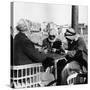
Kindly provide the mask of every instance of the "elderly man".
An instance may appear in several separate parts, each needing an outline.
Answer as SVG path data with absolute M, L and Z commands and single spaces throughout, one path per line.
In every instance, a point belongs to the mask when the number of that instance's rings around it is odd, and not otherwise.
M 53 63 L 50 63 L 54 60 L 53 59 L 51 54 L 46 54 L 41 52 L 41 53 L 37 50 L 36 50 L 34 45 L 35 45 L 33 41 L 30 40 L 31 36 L 30 38 L 31 34 L 30 36 L 30 27 L 28 26 L 30 26 L 28 21 L 23 19 L 21 19 L 16 27 L 19 32 L 16 36 L 15 36 L 13 44 L 14 46 L 13 47 L 14 51 L 13 49 L 14 54 L 13 52 L 14 56 L 13 54 L 13 64 L 11 65 L 22 65 L 34 63 L 40 62 L 44 62 L 48 60 L 48 62 L 46 66 L 45 64 L 46 67 L 51 64 Z M 57 54 L 56 56 L 58 56 Z
M 87 70 L 87 49 L 84 41 L 83 38 L 82 38 L 77 34 L 76 33 L 72 28 L 68 29 L 67 28 L 65 35 L 66 40 L 67 38 L 68 43 L 68 47 L 66 51 L 66 55 L 67 53 L 66 57 L 68 61 L 68 63 L 65 67 L 62 72 L 62 84 L 67 84 L 66 79 L 67 81 L 67 77 L 72 73 L 72 71 L 80 72 L 84 71 L 82 69 L 83 65 Z
M 56 53 L 61 54 L 59 53 L 63 51 L 62 48 L 62 43 L 58 38 L 58 29 L 49 27 L 48 30 L 48 37 L 43 40 L 43 46 L 44 50 L 46 50 L 47 52 L 54 53 L 52 52 Z

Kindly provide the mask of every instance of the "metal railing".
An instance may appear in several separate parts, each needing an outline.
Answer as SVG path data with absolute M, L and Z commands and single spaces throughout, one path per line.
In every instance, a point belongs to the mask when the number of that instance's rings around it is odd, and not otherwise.
M 11 87 L 14 88 L 18 88 L 33 87 L 39 87 L 41 82 L 40 78 L 40 74 L 42 71 L 42 64 L 40 63 L 36 63 L 34 64 L 23 65 L 15 66 L 11 66 Z

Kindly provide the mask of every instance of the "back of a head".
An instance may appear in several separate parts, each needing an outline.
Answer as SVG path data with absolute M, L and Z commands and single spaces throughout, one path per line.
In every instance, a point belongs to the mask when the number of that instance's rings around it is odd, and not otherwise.
M 26 19 L 20 19 L 18 23 L 17 24 L 16 28 L 17 30 L 22 32 L 30 30 L 31 24 L 30 26 L 30 21 Z

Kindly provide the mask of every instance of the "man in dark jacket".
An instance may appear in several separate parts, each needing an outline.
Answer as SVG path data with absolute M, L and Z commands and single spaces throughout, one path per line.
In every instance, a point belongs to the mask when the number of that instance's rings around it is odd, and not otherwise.
M 60 54 L 62 52 L 63 52 L 62 46 L 62 42 L 57 38 L 58 36 L 58 30 L 57 30 L 50 28 L 51 29 L 47 31 L 50 31 L 48 33 L 48 37 L 43 40 L 43 45 L 44 51 L 46 48 L 47 52 L 48 52 Z
M 87 68 L 87 56 L 88 54 L 87 54 L 87 48 L 86 48 L 86 45 L 82 37 L 80 37 L 80 35 L 76 34 L 75 32 L 72 33 L 72 31 L 74 29 L 68 30 L 66 31 L 65 36 L 68 42 L 68 49 L 67 50 L 68 50 L 67 56 L 66 57 L 69 60 L 69 62 L 73 60 L 77 61 L 80 64 L 80 66 L 85 66 Z M 69 33 L 67 34 L 67 33 Z M 72 35 L 71 35 L 72 34 Z
M 62 72 L 62 84 L 68 84 L 66 82 L 67 78 L 71 73 L 71 71 L 76 70 L 74 71 L 81 72 L 82 72 L 82 67 L 84 66 L 87 70 L 87 54 L 88 56 L 87 51 L 86 45 L 83 39 L 84 38 L 82 38 L 77 34 L 76 33 L 73 29 L 67 29 L 65 35 L 66 38 L 68 42 L 68 49 L 66 51 L 67 54 L 66 57 L 68 61 L 68 63 L 65 67 Z
M 26 21 L 22 20 L 21 20 L 18 25 L 17 27 L 16 27 L 19 32 L 15 37 L 14 40 L 14 50 L 13 61 L 13 65 L 22 65 L 34 63 L 41 62 L 43 62 L 48 59 L 48 64 L 50 59 L 51 61 L 52 63 L 53 57 L 52 59 L 52 55 L 43 53 L 41 51 L 41 53 L 37 50 L 36 50 L 33 42 L 29 39 L 30 37 L 30 30 L 28 30 L 27 25 L 28 27 L 28 23 Z

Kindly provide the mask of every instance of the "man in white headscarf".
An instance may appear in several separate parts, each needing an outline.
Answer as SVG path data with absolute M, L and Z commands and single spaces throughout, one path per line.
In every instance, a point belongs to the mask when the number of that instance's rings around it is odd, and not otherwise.
M 66 51 L 65 51 L 67 55 L 66 56 L 66 57 L 68 61 L 67 63 L 68 63 L 64 68 L 62 72 L 62 84 L 67 84 L 67 80 L 66 82 L 68 76 L 74 71 L 77 72 L 82 72 L 83 71 L 82 67 L 84 66 L 86 69 L 87 71 L 87 54 L 88 56 L 87 51 L 86 45 L 82 37 L 80 37 L 80 35 L 76 33 L 74 29 L 70 28 L 71 29 L 67 29 L 65 33 L 65 38 L 66 38 L 68 43 L 68 47 Z
M 47 38 L 43 40 L 43 47 L 46 51 L 47 49 L 47 53 L 48 52 L 61 53 L 59 52 L 63 49 L 61 49 L 62 45 L 61 41 L 58 39 L 58 31 L 57 27 L 48 27 L 48 37 Z

